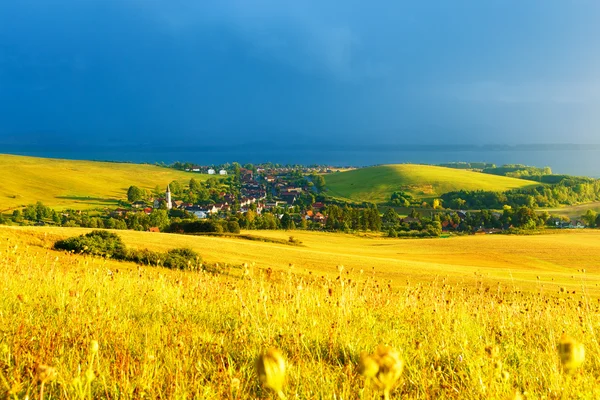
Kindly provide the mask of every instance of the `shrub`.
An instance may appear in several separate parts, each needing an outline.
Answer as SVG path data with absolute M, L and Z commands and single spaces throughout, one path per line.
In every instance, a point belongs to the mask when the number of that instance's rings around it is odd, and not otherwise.
M 128 250 L 125 245 L 117 234 L 106 231 L 95 230 L 87 234 L 58 241 L 54 244 L 54 248 L 64 250 L 87 254 L 102 256 L 109 256 L 115 259 L 134 262 L 147 265 L 161 265 L 168 268 L 186 269 L 191 266 L 195 268 L 202 259 L 194 250 L 187 248 L 179 248 L 170 250 L 166 253 L 155 252 L 147 249 L 139 250 L 132 249 Z
M 127 258 L 130 261 L 140 264 L 157 266 L 160 260 L 164 259 L 163 254 L 146 249 L 141 250 L 129 250 Z
M 195 267 L 201 260 L 201 258 L 196 252 L 191 249 L 187 248 L 178 248 L 176 249 L 172 249 L 167 252 L 163 265 L 168 268 L 187 269 L 191 267 Z
M 125 245 L 117 234 L 111 232 L 99 230 L 95 230 L 87 234 L 58 241 L 54 245 L 55 248 L 80 253 L 103 256 L 109 256 L 118 259 L 127 259 L 127 253 Z
M 295 245 L 301 245 L 302 243 L 303 242 L 293 236 L 290 236 L 288 242 Z
M 236 221 L 228 221 L 227 224 L 227 231 L 231 233 L 240 233 L 240 227 L 238 222 Z

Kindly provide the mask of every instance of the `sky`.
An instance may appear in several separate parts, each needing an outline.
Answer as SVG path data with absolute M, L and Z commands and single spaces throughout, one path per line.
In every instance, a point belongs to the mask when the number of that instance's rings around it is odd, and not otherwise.
M 537 0 L 337 1 L 315 0 L 8 0 L 0 2 L 0 144 L 20 142 L 43 143 L 190 144 L 311 144 L 459 144 L 600 143 L 600 2 L 596 0 Z

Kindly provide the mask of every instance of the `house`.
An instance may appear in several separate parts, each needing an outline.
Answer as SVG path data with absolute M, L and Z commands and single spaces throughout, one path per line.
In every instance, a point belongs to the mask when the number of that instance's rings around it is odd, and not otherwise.
M 144 208 L 143 210 L 145 214 L 150 215 L 152 213 L 153 209 L 154 208 L 148 207 Z
M 241 168 L 240 171 L 240 179 L 245 182 L 248 182 L 253 180 L 253 171 L 245 168 Z
M 201 167 L 199 166 L 192 166 L 192 167 L 191 171 L 194 172 L 199 172 L 201 171 Z
M 143 201 L 139 200 L 132 203 L 132 207 L 135 208 L 144 208 L 146 205 L 147 204 Z
M 184 209 L 189 213 L 195 215 L 198 219 L 203 219 L 207 218 L 209 213 L 207 208 L 206 207 L 194 206 L 188 206 Z
M 303 192 L 303 190 L 302 188 L 294 187 L 286 187 L 282 189 L 282 194 L 293 193 L 295 194 L 299 194 Z
M 467 212 L 465 211 L 460 210 L 458 211 L 457 212 L 458 217 L 462 220 L 465 220 L 467 217 Z
M 314 209 L 319 209 L 319 210 L 324 208 L 325 206 L 326 205 L 322 202 L 317 202 L 313 203 L 311 207 Z
M 160 203 L 163 201 L 167 202 L 165 198 L 155 198 L 153 202 L 153 208 L 157 209 L 160 208 Z
M 296 200 L 297 196 L 295 193 L 284 193 L 279 196 L 289 205 L 293 205 Z
M 455 230 L 458 228 L 458 224 L 447 220 L 442 222 L 442 230 L 445 231 Z
M 148 230 L 148 232 L 160 232 L 160 229 L 157 227 L 150 227 Z
M 125 215 L 128 211 L 128 210 L 121 208 L 117 208 L 117 209 L 111 212 L 111 216 L 116 217 Z
M 267 202 L 265 206 L 265 208 L 269 209 L 281 206 L 287 203 L 283 202 L 284 201 L 275 201 L 273 202 Z
M 325 222 L 326 218 L 322 213 L 318 212 L 314 215 L 313 220 L 313 221 L 322 223 Z
M 221 176 L 227 175 L 227 171 L 223 169 L 222 168 L 219 172 L 219 175 L 223 175 Z
M 215 174 L 215 170 L 211 168 L 209 168 L 207 172 L 209 175 L 213 175 Z

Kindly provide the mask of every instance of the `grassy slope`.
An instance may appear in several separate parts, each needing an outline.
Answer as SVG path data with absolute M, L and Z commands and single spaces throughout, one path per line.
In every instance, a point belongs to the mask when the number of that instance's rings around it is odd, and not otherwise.
M 277 270 L 287 270 L 292 263 L 296 272 L 329 275 L 337 273 L 337 265 L 344 265 L 347 270 L 364 270 L 366 275 L 374 271 L 377 277 L 391 281 L 396 285 L 403 285 L 407 282 L 429 282 L 437 278 L 446 277 L 452 282 L 472 285 L 482 280 L 490 284 L 502 282 L 538 291 L 542 283 L 550 290 L 556 290 L 560 284 L 573 289 L 580 289 L 582 282 L 595 282 L 587 289 L 600 298 L 600 288 L 594 285 L 600 281 L 600 231 L 580 231 L 564 231 L 554 234 L 531 236 L 518 236 L 496 235 L 460 237 L 448 239 L 392 239 L 381 237 L 361 237 L 350 235 L 317 232 L 253 231 L 253 235 L 283 239 L 287 239 L 291 235 L 303 242 L 303 247 L 230 238 L 172 235 L 130 231 L 118 231 L 128 246 L 163 251 L 176 247 L 190 247 L 198 251 L 206 261 L 234 264 L 254 263 L 261 268 L 270 267 Z M 90 230 L 81 228 L 22 227 L 2 228 L 2 231 L 41 232 L 52 235 L 75 236 Z M 586 269 L 585 278 L 577 273 L 577 269 Z
M 525 237 L 467 237 L 454 240 L 389 240 L 341 235 L 297 234 L 325 267 L 348 251 L 345 261 L 351 261 L 353 252 L 367 252 L 359 261 L 366 273 L 346 267 L 339 276 L 311 279 L 302 274 L 263 270 L 267 266 L 291 261 L 303 267 L 302 257 L 284 245 L 253 248 L 256 243 L 204 238 L 122 231 L 128 244 L 160 248 L 188 244 L 202 250 L 208 259 L 254 258 L 257 268 L 229 269 L 227 274 L 179 271 L 123 263 L 45 249 L 59 236 L 79 234 L 83 229 L 45 229 L 0 227 L 0 280 L 4 282 L 0 305 L 0 398 L 190 398 L 215 399 L 277 398 L 260 387 L 255 369 L 256 355 L 270 347 L 278 347 L 288 363 L 284 391 L 288 398 L 310 399 L 317 398 L 371 399 L 382 398 L 357 372 L 360 353 L 373 351 L 379 343 L 398 348 L 405 367 L 391 398 L 430 399 L 513 399 L 516 387 L 530 398 L 600 398 L 598 376 L 600 353 L 595 327 L 600 324 L 600 306 L 586 292 L 598 282 L 598 232 Z M 585 345 L 586 361 L 573 377 L 562 373 L 555 345 L 564 331 Z M 378 256 L 411 283 L 404 288 L 388 287 L 388 275 L 369 272 L 370 262 L 377 263 Z M 444 274 L 461 269 L 464 285 L 434 277 L 428 266 L 446 263 Z M 50 365 L 57 372 L 43 385 L 39 381 L 49 377 L 37 365 Z M 506 278 L 502 283 L 487 275 L 492 269 Z M 570 293 L 558 293 L 555 286 L 564 282 Z M 423 260 L 419 272 L 411 267 L 414 259 Z M 286 232 L 264 232 L 266 236 L 282 237 Z M 229 252 L 221 255 L 212 246 L 224 246 Z M 585 272 L 566 272 L 586 264 Z M 518 290 L 524 286 L 536 288 L 531 292 Z M 395 257 L 401 261 L 395 265 L 389 261 Z M 537 272 L 540 282 L 531 277 Z
M 435 198 L 446 192 L 464 189 L 469 190 L 478 190 L 503 191 L 516 188 L 531 186 L 533 182 L 512 178 L 492 175 L 475 172 L 435 166 L 406 164 L 396 164 L 371 167 L 327 175 L 326 180 L 329 195 L 340 198 L 355 201 L 369 201 L 379 203 L 387 202 L 394 191 L 402 190 L 411 194 L 417 198 Z
M 2 181 L 0 188 L 0 211 L 41 201 L 48 206 L 60 209 L 69 208 L 85 209 L 113 204 L 120 199 L 126 199 L 127 188 L 133 184 L 143 188 L 152 189 L 157 185 L 164 186 L 175 179 L 187 183 L 191 177 L 201 180 L 206 179 L 207 175 L 193 174 L 149 165 L 53 159 L 8 155 L 0 155 L 0 174 Z

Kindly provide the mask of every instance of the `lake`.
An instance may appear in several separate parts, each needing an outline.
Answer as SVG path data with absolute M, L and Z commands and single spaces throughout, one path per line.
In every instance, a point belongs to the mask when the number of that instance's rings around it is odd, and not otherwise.
M 18 154 L 42 157 L 144 163 L 164 162 L 168 164 L 176 161 L 189 162 L 201 165 L 219 164 L 236 161 L 242 163 L 252 163 L 271 162 L 283 164 L 322 164 L 338 166 L 363 166 L 394 163 L 412 163 L 435 164 L 451 162 L 485 162 L 498 164 L 517 163 L 541 167 L 550 166 L 554 173 L 600 177 L 600 149 L 596 146 L 566 146 L 562 149 L 555 145 L 548 148 L 532 148 L 525 146 L 400 146 L 396 145 L 360 146 L 332 146 L 317 143 L 313 145 L 293 146 L 279 146 L 263 144 L 247 145 L 191 147 L 187 146 L 171 147 L 129 145 L 125 146 L 57 145 L 53 146 L 0 145 L 0 153 Z

